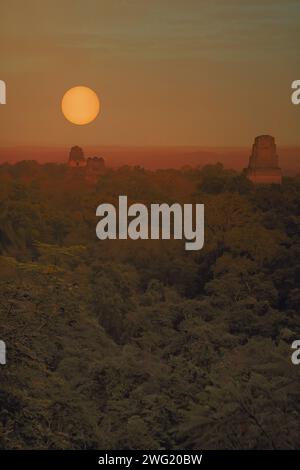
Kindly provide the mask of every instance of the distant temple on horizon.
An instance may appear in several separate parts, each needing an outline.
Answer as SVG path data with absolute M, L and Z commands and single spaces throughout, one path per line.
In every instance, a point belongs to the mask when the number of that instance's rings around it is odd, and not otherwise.
M 248 168 L 245 169 L 245 174 L 249 180 L 256 184 L 282 184 L 282 173 L 280 168 L 278 165 L 278 158 L 274 136 L 266 135 L 262 135 L 257 137 L 256 136 L 252 149 L 252 153 L 249 160 Z
M 73 146 L 70 151 L 69 156 L 68 166 L 72 168 L 77 168 L 84 167 L 86 166 L 86 162 L 85 158 L 84 153 L 81 147 L 77 146 Z
M 78 146 L 75 146 L 71 148 L 69 155 L 68 165 L 72 172 L 77 169 L 76 175 L 82 175 L 88 183 L 92 184 L 96 184 L 100 176 L 106 172 L 105 162 L 102 157 L 91 157 L 85 158 L 82 148 Z

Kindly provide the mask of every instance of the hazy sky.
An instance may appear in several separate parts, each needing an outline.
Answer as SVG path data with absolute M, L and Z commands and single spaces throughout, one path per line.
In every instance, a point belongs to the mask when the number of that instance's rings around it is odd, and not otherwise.
M 0 106 L 0 144 L 69 145 L 77 143 L 81 145 L 201 145 L 206 146 L 251 145 L 255 134 L 272 133 L 281 145 L 300 145 L 300 109 L 290 104 L 290 87 L 293 80 L 300 78 L 300 0 L 65 0 L 0 0 L 0 78 L 6 81 L 8 89 L 6 106 Z M 90 86 L 99 94 L 102 104 L 102 114 L 93 124 L 80 127 L 68 123 L 61 114 L 60 100 L 67 89 L 79 84 Z

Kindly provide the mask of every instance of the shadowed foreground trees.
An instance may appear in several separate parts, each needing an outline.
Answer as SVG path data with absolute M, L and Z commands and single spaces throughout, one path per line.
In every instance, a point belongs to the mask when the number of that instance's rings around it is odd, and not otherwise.
M 0 368 L 0 448 L 19 449 L 94 449 L 215 449 L 286 449 L 299 448 L 299 367 L 291 364 L 291 343 L 300 336 L 299 307 L 299 216 L 300 184 L 297 178 L 286 179 L 281 187 L 255 188 L 233 171 L 224 170 L 220 165 L 185 171 L 169 170 L 153 172 L 127 168 L 109 172 L 93 187 L 68 179 L 62 166 L 29 164 L 0 167 L 1 190 L 0 195 L 0 338 L 6 341 L 8 365 Z M 95 209 L 100 202 L 114 202 L 127 188 L 131 198 L 143 202 L 204 202 L 206 209 L 205 248 L 198 252 L 186 252 L 180 241 L 98 241 L 95 236 Z

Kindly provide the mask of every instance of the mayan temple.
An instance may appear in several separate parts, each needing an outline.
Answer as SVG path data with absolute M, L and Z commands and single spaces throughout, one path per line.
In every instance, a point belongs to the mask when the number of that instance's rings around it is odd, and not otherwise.
M 92 184 L 96 184 L 99 179 L 99 177 L 105 174 L 106 169 L 104 159 L 101 157 L 89 157 L 87 160 L 85 175 L 85 179 L 88 183 Z
M 282 175 L 281 170 L 278 165 L 278 158 L 274 136 L 266 135 L 262 135 L 255 138 L 249 162 L 248 168 L 245 169 L 245 173 L 249 180 L 256 184 L 281 184 L 282 180 Z
M 77 146 L 73 146 L 70 151 L 69 156 L 68 166 L 72 168 L 84 167 L 86 166 L 86 162 L 85 158 L 84 153 L 81 147 Z
M 101 157 L 91 157 L 85 158 L 84 152 L 82 148 L 78 146 L 73 146 L 70 151 L 69 156 L 68 164 L 69 170 L 68 174 L 73 177 L 80 178 L 84 178 L 87 183 L 92 184 L 96 184 L 101 176 L 106 173 L 106 168 L 104 159 Z

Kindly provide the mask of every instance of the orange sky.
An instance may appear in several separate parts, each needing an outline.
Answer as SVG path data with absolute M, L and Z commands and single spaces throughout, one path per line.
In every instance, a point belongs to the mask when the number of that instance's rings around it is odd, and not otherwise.
M 0 146 L 13 145 L 109 145 L 154 145 L 251 146 L 254 136 L 266 133 L 274 134 L 279 145 L 300 145 L 300 109 L 290 104 L 290 86 L 292 81 L 300 78 L 300 55 L 297 47 L 300 37 L 300 1 L 258 0 L 117 0 L 2 0 L 0 10 L 0 78 L 7 82 L 7 106 L 0 105 Z M 79 127 L 68 123 L 60 111 L 60 101 L 65 91 L 75 85 L 85 85 L 93 88 L 101 97 L 102 115 L 91 125 Z

